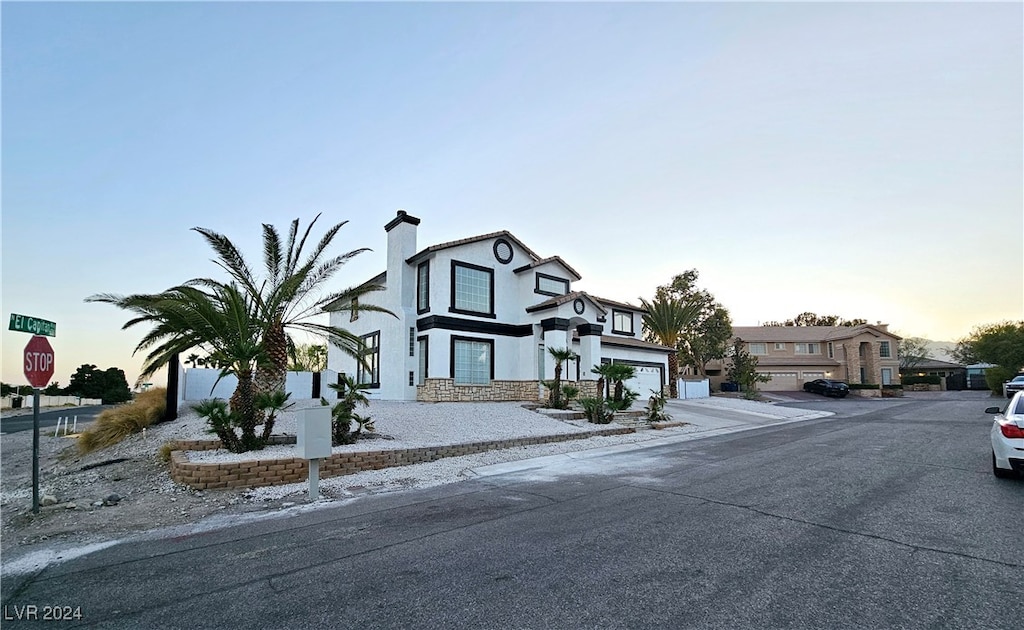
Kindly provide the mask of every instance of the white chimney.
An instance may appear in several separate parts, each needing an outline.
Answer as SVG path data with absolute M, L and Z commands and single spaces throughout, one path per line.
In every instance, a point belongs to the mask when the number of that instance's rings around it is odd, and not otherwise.
M 397 300 L 399 305 L 410 305 L 414 304 L 415 280 L 415 271 L 405 261 L 416 253 L 417 241 L 417 227 L 421 220 L 408 214 L 403 210 L 398 210 L 396 217 L 384 226 L 387 233 L 387 277 L 386 281 L 389 293 Z

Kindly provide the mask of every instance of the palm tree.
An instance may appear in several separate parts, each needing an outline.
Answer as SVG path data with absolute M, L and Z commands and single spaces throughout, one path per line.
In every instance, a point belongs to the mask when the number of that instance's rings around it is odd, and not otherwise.
M 170 361 L 171 357 L 198 347 L 203 349 L 221 366 L 221 375 L 234 374 L 239 381 L 232 396 L 230 413 L 220 414 L 219 422 L 210 416 L 211 424 L 226 448 L 235 451 L 243 451 L 261 447 L 262 443 L 256 434 L 257 418 L 253 377 L 258 366 L 267 362 L 262 337 L 264 330 L 258 310 L 236 284 L 213 285 L 207 292 L 194 286 L 181 285 L 159 294 L 140 294 L 125 296 L 106 294 L 90 296 L 86 301 L 112 304 L 136 314 L 121 328 L 125 329 L 141 324 L 151 324 L 152 328 L 137 345 L 136 352 L 149 350 L 142 368 L 142 377 L 150 376 Z M 241 436 L 236 436 L 232 427 L 236 425 L 242 430 Z
M 313 316 L 322 315 L 324 306 L 335 301 L 347 305 L 336 310 L 391 312 L 379 306 L 361 304 L 358 298 L 370 292 L 384 290 L 382 285 L 370 284 L 322 295 L 322 287 L 349 259 L 369 249 L 361 248 L 333 257 L 325 257 L 326 250 L 347 220 L 330 228 L 304 259 L 303 249 L 314 225 L 319 218 L 319 213 L 299 238 L 299 220 L 295 219 L 291 224 L 286 245 L 274 226 L 263 223 L 263 246 L 265 277 L 257 277 L 235 245 L 226 236 L 205 228 L 192 228 L 202 235 L 217 254 L 216 264 L 223 268 L 242 289 L 253 303 L 264 326 L 263 339 L 268 361 L 260 367 L 256 383 L 261 392 L 283 389 L 288 365 L 289 331 L 302 331 L 321 337 L 350 356 L 363 360 L 363 343 L 359 337 L 342 328 L 310 321 Z M 212 287 L 224 286 L 221 282 L 206 277 L 189 281 L 189 285 Z
M 554 372 L 554 379 L 550 394 L 550 405 L 554 408 L 560 408 L 561 404 L 561 379 L 564 362 L 573 359 L 576 355 L 568 348 L 558 348 L 552 347 L 547 350 L 555 361 Z
M 603 399 L 608 397 L 608 390 L 612 381 L 612 377 L 615 373 L 617 368 L 613 368 L 613 364 L 609 362 L 598 365 L 594 365 L 590 370 L 599 376 L 597 385 L 598 393 L 598 399 Z
M 636 369 L 634 366 L 623 363 L 610 363 L 606 371 L 608 381 L 614 382 L 612 403 L 623 404 L 625 393 L 625 387 L 624 382 L 635 377 Z
M 641 304 L 646 311 L 642 318 L 646 335 L 650 340 L 675 349 L 668 357 L 668 374 L 670 397 L 675 398 L 679 395 L 677 383 L 679 371 L 678 345 L 686 328 L 693 324 L 701 312 L 701 304 L 693 302 L 689 303 L 669 297 L 661 297 L 650 302 L 640 297 Z

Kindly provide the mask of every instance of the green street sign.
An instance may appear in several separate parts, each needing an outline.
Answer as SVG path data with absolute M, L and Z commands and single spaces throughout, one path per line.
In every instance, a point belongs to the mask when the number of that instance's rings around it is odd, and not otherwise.
M 9 330 L 29 333 L 35 335 L 40 335 L 54 337 L 56 336 L 56 323 L 51 321 L 18 314 L 11 313 L 10 319 Z

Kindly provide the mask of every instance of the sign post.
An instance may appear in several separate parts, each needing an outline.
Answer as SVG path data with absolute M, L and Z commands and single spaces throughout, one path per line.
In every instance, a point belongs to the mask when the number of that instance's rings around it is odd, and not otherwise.
M 48 384 L 54 372 L 54 352 L 45 336 L 34 335 L 24 349 L 24 373 L 33 389 L 33 449 L 32 462 L 33 466 L 32 475 L 32 513 L 38 513 L 39 509 L 39 422 L 40 390 Z M 12 315 L 12 325 L 15 319 Z

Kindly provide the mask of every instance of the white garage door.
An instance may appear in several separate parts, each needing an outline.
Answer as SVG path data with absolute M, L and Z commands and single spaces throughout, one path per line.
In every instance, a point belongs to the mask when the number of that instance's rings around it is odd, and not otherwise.
M 635 366 L 636 374 L 634 378 L 625 382 L 626 387 L 639 393 L 639 400 L 647 400 L 651 395 L 651 390 L 657 391 L 661 391 L 661 371 L 658 367 L 650 366 Z
M 797 372 L 770 372 L 771 380 L 762 384 L 761 389 L 768 391 L 791 391 L 800 389 Z

